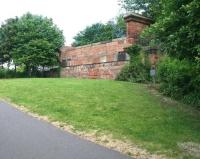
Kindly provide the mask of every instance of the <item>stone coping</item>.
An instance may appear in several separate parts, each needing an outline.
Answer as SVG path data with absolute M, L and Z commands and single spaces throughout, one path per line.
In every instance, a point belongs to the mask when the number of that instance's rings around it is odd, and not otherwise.
M 103 44 L 106 44 L 118 41 L 122 41 L 123 40 L 124 41 L 128 39 L 125 37 L 121 37 L 123 38 L 111 39 L 113 40 L 103 41 L 99 42 L 86 45 L 75 47 L 65 46 L 60 50 L 65 51 L 69 51 L 77 49 L 82 49 L 83 48 L 95 46 Z
M 153 23 L 153 20 L 152 19 L 141 15 L 136 13 L 127 13 L 129 14 L 125 15 L 124 19 L 126 22 L 130 22 L 131 21 L 137 22 L 149 25 Z

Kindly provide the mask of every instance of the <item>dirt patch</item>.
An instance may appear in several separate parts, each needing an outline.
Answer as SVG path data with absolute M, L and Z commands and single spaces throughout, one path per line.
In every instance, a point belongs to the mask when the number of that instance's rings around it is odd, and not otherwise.
M 187 155 L 193 156 L 197 158 L 200 158 L 200 144 L 199 143 L 189 142 L 186 142 L 182 143 L 178 143 L 178 146 L 181 150 L 182 151 Z
M 98 144 L 103 146 L 114 150 L 130 156 L 136 159 L 165 159 L 167 158 L 163 155 L 153 154 L 150 153 L 146 150 L 139 147 L 133 143 L 129 141 L 124 141 L 116 139 L 114 139 L 112 135 L 99 134 L 97 131 L 87 132 L 78 131 L 74 129 L 74 127 L 65 123 L 50 120 L 47 116 L 41 116 L 37 114 L 31 112 L 26 108 L 23 106 L 19 106 L 10 102 L 9 100 L 5 100 L 3 101 L 8 102 L 13 106 L 19 110 L 26 113 L 31 116 L 40 120 L 46 121 L 46 122 L 50 123 L 56 127 L 68 132 L 73 133 L 71 134 L 77 135 L 82 138 Z

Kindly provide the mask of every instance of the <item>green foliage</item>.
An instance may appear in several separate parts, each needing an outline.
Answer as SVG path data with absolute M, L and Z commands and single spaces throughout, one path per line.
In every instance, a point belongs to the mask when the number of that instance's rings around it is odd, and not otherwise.
M 200 25 L 200 1 L 198 0 L 182 0 L 176 1 L 172 0 L 170 1 L 164 0 L 166 1 L 160 1 L 163 3 L 161 3 L 164 8 L 161 13 L 157 18 L 156 23 L 154 24 L 148 29 L 147 30 L 145 34 L 147 35 L 151 35 L 154 39 L 158 39 L 163 50 L 163 52 L 167 53 L 172 56 L 177 58 L 182 59 L 186 58 L 194 61 L 197 56 L 198 56 L 200 44 L 200 29 L 199 31 Z
M 5 69 L 1 68 L 0 69 L 0 79 L 11 78 L 17 78 L 15 77 L 20 78 L 27 76 L 24 74 L 24 72 L 16 71 L 13 69 L 7 69 L 3 68 Z
M 133 45 L 125 49 L 125 50 L 128 54 L 130 57 L 130 61 L 133 63 L 136 61 L 135 58 L 138 57 L 138 54 L 139 56 L 142 49 L 139 45 Z
M 16 70 L 12 69 L 0 68 L 0 79 L 18 78 L 26 78 L 28 77 L 25 71 L 23 70 L 26 69 L 22 67 L 18 67 Z M 60 68 L 53 68 L 55 69 L 45 70 L 46 71 L 37 70 L 33 72 L 32 77 L 43 78 L 55 77 L 59 77 L 60 75 Z
M 28 13 L 19 18 L 17 17 L 12 19 L 8 19 L 0 28 L 0 48 L 1 56 L 9 58 L 4 58 L 4 62 L 11 60 L 13 60 L 15 65 L 25 65 L 28 73 L 30 74 L 38 69 L 38 67 L 49 67 L 58 65 L 58 54 L 59 50 L 64 44 L 64 38 L 61 31 L 54 25 L 52 20 L 45 17 L 34 15 Z
M 2 78 L 6 78 L 8 74 L 10 75 L 11 73 L 8 73 L 8 71 L 4 69 L 0 69 L 0 80 Z M 13 75 L 11 75 L 11 76 L 12 76 Z
M 140 83 L 144 83 L 148 81 L 149 79 L 149 72 L 150 68 L 148 60 L 145 54 L 144 52 L 143 54 L 141 47 L 137 45 L 133 45 L 133 46 L 127 48 L 126 51 L 129 54 L 130 58 L 130 63 L 123 68 L 117 77 L 117 80 L 123 81 L 127 81 Z
M 127 65 L 123 68 L 117 77 L 117 80 L 122 81 L 127 81 L 137 83 L 143 83 L 147 82 L 147 81 L 149 78 L 148 70 L 143 67 L 145 67 L 142 63 L 138 62 L 138 64 L 136 61 L 135 63 Z
M 157 40 L 161 43 L 159 44 L 162 48 L 162 51 L 178 58 L 183 59 L 185 58 L 194 60 L 200 51 L 199 52 L 200 42 L 200 0 L 178 0 L 180 1 L 174 0 L 121 0 L 121 6 L 127 10 L 125 11 L 131 11 L 140 13 L 147 16 L 151 17 L 155 20 L 155 24 L 151 25 L 147 30 L 145 35 L 151 36 L 153 40 Z
M 125 34 L 126 30 L 126 26 L 124 21 L 123 16 L 120 16 L 115 19 L 117 20 L 111 21 L 105 24 L 101 23 L 97 23 L 87 27 L 82 31 L 77 34 L 74 38 L 75 42 L 71 45 L 76 46 L 80 46 L 89 44 L 98 42 L 111 40 L 117 38 L 123 37 Z
M 200 29 L 200 0 L 181 0 L 177 1 L 173 0 L 159 0 L 160 12 L 159 14 L 154 14 L 156 10 L 149 4 L 148 6 L 153 10 L 150 10 L 151 14 L 155 15 L 155 23 L 145 30 L 143 34 L 143 38 L 151 40 L 158 45 L 162 53 L 168 54 L 172 58 L 166 59 L 159 64 L 159 73 L 161 85 L 161 91 L 165 94 L 177 99 L 183 100 L 184 102 L 200 106 L 200 88 L 199 90 L 200 80 L 199 76 L 200 72 Z M 136 0 L 128 1 L 134 5 L 138 2 Z
M 187 103 L 195 105 L 200 106 L 200 69 L 196 67 L 198 66 L 197 65 L 187 60 L 180 60 L 172 58 L 167 57 L 160 61 L 158 65 L 158 75 L 161 85 L 160 91 L 164 93 L 164 94 L 176 99 L 181 100 Z
M 154 19 L 156 18 L 158 14 L 160 14 L 162 8 L 161 4 L 161 0 L 120 0 L 120 4 L 122 8 L 126 10 L 128 12 L 132 12 L 139 13 L 143 15 Z
M 17 28 L 16 30 L 17 26 L 17 24 L 16 26 L 18 20 L 17 16 L 15 19 L 8 19 L 6 22 L 6 24 L 2 24 L 0 28 L 0 64 L 5 64 L 3 63 L 10 62 L 11 60 L 11 49 L 12 49 L 15 36 L 17 33 L 16 34 Z

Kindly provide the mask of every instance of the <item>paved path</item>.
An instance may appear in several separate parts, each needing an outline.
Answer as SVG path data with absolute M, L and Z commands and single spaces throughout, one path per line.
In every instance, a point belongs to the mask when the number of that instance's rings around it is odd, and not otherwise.
M 115 151 L 113 151 L 98 145 L 82 139 L 74 135 L 65 132 L 45 122 L 36 119 L 22 112 L 5 103 L 0 101 L 0 159 L 130 159 L 130 158 Z

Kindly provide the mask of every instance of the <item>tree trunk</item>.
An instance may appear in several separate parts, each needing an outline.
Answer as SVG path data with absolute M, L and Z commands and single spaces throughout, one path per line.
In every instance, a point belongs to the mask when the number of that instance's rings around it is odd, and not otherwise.
M 10 67 L 10 60 L 7 65 L 8 71 Z
M 27 77 L 31 77 L 31 67 L 28 65 L 25 66 L 25 71 L 27 75 Z
M 14 65 L 15 75 L 15 79 L 17 76 L 16 64 Z
M 41 67 L 43 67 L 42 70 L 42 77 L 44 77 L 44 66 Z

